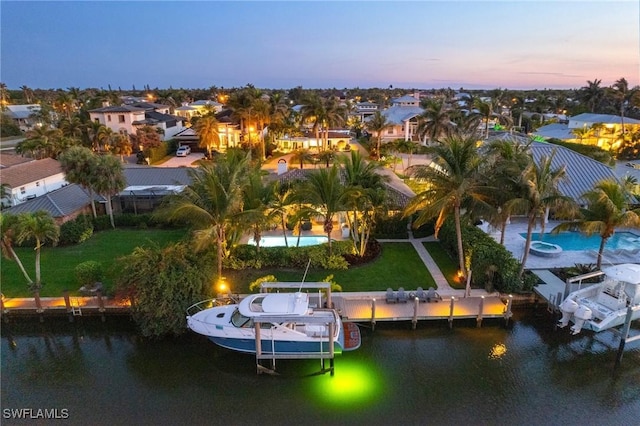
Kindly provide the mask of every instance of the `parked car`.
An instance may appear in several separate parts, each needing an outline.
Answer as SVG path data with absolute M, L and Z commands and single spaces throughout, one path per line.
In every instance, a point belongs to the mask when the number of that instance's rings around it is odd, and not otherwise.
M 184 157 L 188 156 L 191 152 L 191 151 L 190 147 L 186 146 L 180 146 L 177 150 L 176 152 L 176 156 L 180 157 Z

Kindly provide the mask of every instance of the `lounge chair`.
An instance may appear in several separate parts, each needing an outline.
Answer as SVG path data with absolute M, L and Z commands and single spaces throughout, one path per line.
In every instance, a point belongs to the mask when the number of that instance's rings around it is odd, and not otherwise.
M 419 299 L 419 302 L 426 302 L 427 300 L 427 295 L 425 291 L 424 291 L 422 287 L 418 287 L 416 291 L 415 296 L 416 297 Z
M 389 303 L 397 303 L 398 300 L 394 292 L 391 288 L 388 288 L 386 294 L 386 302 Z
M 403 287 L 400 287 L 397 294 L 397 299 L 399 303 L 407 303 L 408 299 L 408 297 Z
M 437 302 L 442 299 L 440 295 L 437 293 L 433 287 L 430 287 L 427 292 L 426 297 L 427 302 L 431 302 L 432 301 Z

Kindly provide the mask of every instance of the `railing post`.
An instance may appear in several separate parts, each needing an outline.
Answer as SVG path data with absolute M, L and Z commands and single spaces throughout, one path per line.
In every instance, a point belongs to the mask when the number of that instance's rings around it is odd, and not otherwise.
M 371 302 L 371 321 L 372 331 L 376 330 L 375 329 L 376 322 L 375 318 L 376 310 L 376 300 L 374 297 Z
M 455 299 L 454 296 L 451 296 L 450 304 L 450 308 L 449 319 L 448 318 L 449 324 L 449 328 L 452 328 L 453 324 L 453 320 L 454 306 Z
M 484 300 L 484 296 L 481 296 L 479 307 L 479 310 L 477 318 L 477 327 L 481 327 L 481 325 L 483 317 L 483 310 Z
M 504 325 L 508 326 L 509 324 L 510 319 L 512 316 L 512 307 L 513 297 L 510 293 L 507 303 L 505 315 L 506 324 Z
M 419 303 L 419 299 L 418 297 L 414 297 L 414 309 L 412 321 L 412 329 L 414 329 L 415 331 L 417 324 L 417 315 Z

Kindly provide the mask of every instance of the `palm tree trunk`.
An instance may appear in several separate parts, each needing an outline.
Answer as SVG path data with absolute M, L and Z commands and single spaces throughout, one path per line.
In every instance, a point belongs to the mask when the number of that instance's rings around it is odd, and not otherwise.
M 285 246 L 288 247 L 288 242 L 286 232 L 286 228 L 285 217 L 284 212 L 281 216 L 281 223 L 283 231 L 283 235 L 285 243 Z
M 224 229 L 219 225 L 217 232 L 217 275 L 219 279 L 222 277 L 222 267 L 223 249 L 224 233 Z
M 466 278 L 467 274 L 465 266 L 462 238 L 461 231 L 460 206 L 456 206 L 454 209 L 455 224 L 456 230 L 458 250 L 459 264 L 462 275 Z
M 596 268 L 599 270 L 601 269 L 603 254 L 605 245 L 608 238 L 601 238 L 601 241 L 598 253 L 597 262 Z
M 114 230 L 115 228 L 115 224 L 111 202 L 111 197 L 110 195 L 105 197 L 106 199 L 106 209 L 109 216 L 111 225 Z
M 518 273 L 518 277 L 521 278 L 523 274 L 529 251 L 531 244 L 533 229 L 535 224 L 536 218 L 535 212 L 529 214 L 528 222 L 527 235 L 523 254 L 520 267 Z
M 40 261 L 41 247 L 41 243 L 39 238 L 36 238 L 36 245 L 35 266 L 36 286 L 40 287 L 41 283 L 41 272 Z
M 19 268 L 23 274 L 29 284 L 33 284 L 33 281 L 28 274 L 21 261 L 11 246 L 6 247 L 6 248 L 10 255 L 16 262 Z

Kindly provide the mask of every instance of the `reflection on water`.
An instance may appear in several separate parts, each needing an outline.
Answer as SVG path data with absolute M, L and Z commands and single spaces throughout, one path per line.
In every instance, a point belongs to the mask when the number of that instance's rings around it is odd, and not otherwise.
M 618 343 L 612 333 L 570 335 L 563 330 L 553 331 L 550 318 L 525 312 L 508 328 L 497 322 L 486 321 L 481 329 L 474 328 L 475 322 L 461 323 L 451 331 L 445 323 L 421 324 L 413 331 L 408 324 L 378 324 L 374 333 L 364 326 L 362 348 L 336 358 L 336 376 L 314 375 L 320 368 L 320 360 L 277 361 L 278 376 L 256 375 L 254 358 L 221 349 L 193 333 L 177 339 L 150 341 L 136 335 L 129 320 L 109 320 L 105 323 L 84 318 L 73 324 L 62 321 L 2 324 L 2 408 L 53 408 L 69 410 L 68 424 L 209 424 L 213 423 L 308 424 L 462 424 L 522 424 L 534 419 L 536 424 L 636 424 L 640 415 L 640 343 L 628 343 L 621 368 L 612 372 Z M 10 419 L 2 418 L 3 424 L 11 424 Z

